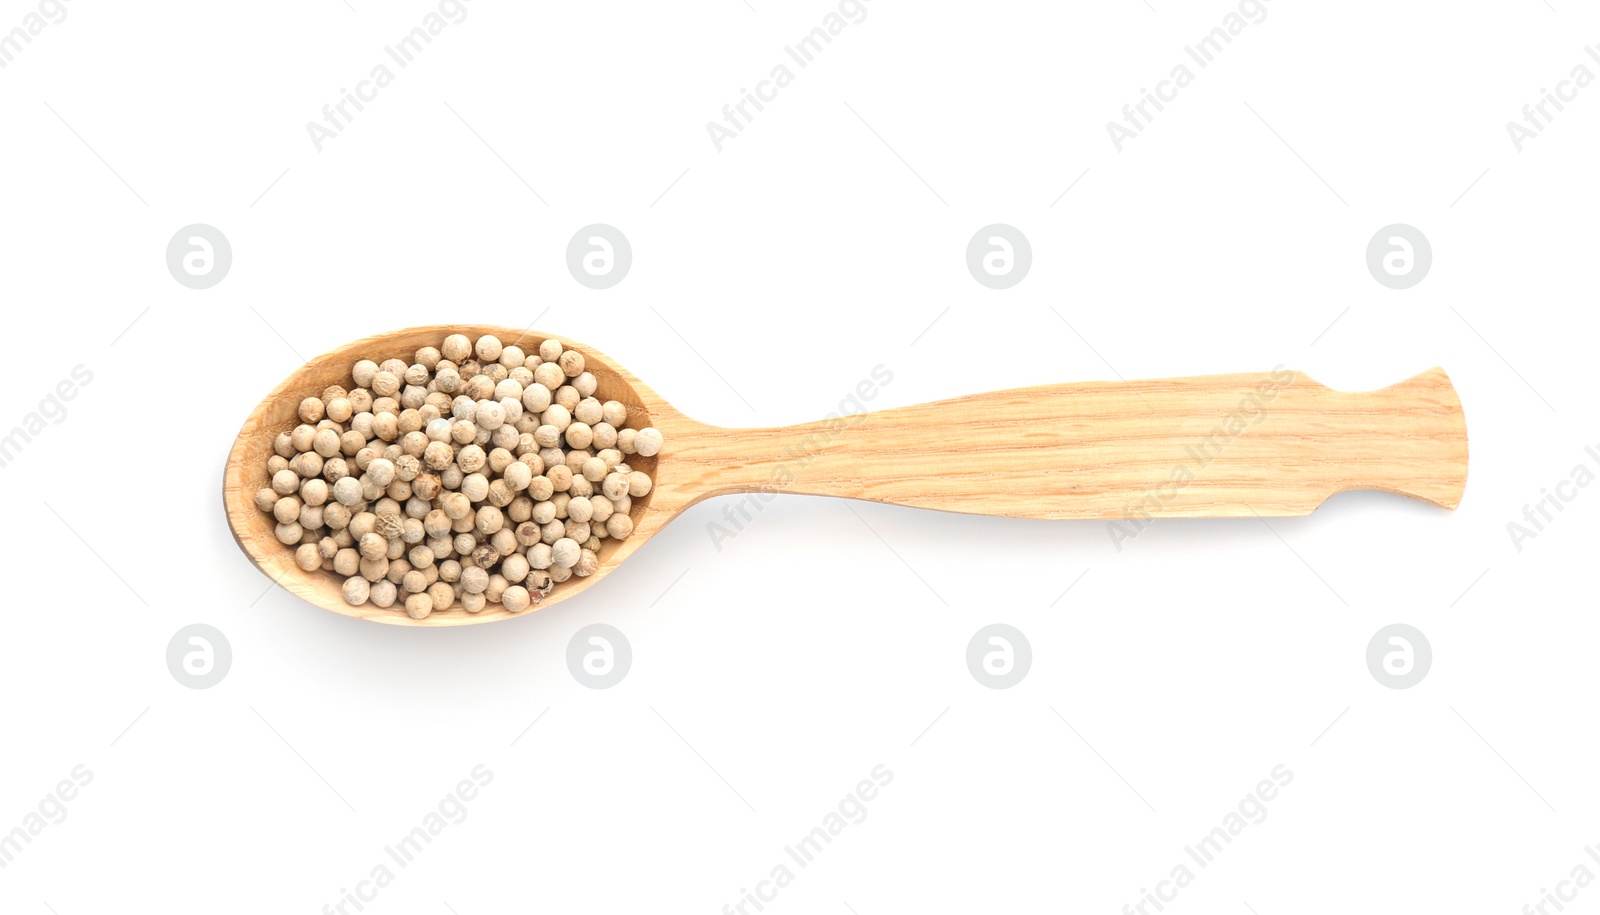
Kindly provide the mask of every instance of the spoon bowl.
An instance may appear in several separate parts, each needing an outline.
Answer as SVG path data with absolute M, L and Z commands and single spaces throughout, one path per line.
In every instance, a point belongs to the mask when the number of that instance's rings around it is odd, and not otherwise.
M 492 334 L 508 345 L 517 345 L 531 352 L 552 335 L 527 330 L 487 325 L 433 325 L 405 329 L 357 340 L 314 358 L 283 381 L 254 408 L 240 430 L 228 456 L 223 489 L 225 509 L 234 538 L 262 572 L 286 590 L 316 606 L 351 617 L 399 625 L 450 626 L 494 621 L 530 612 L 511 613 L 493 602 L 477 613 L 469 613 L 457 605 L 416 621 L 400 607 L 350 606 L 341 596 L 342 577 L 329 570 L 304 571 L 294 562 L 293 548 L 276 540 L 274 517 L 254 506 L 253 494 L 270 484 L 266 466 L 276 435 L 299 424 L 298 407 L 303 398 L 318 395 L 329 385 L 351 385 L 350 370 L 358 360 L 398 358 L 409 363 L 421 347 L 438 346 L 447 334 L 462 333 L 473 339 Z M 663 455 L 670 453 L 671 443 L 690 422 L 614 360 L 581 343 L 557 337 L 565 349 L 576 350 L 584 356 L 586 369 L 596 377 L 598 399 L 619 401 L 627 407 L 629 427 L 655 426 L 667 441 L 661 453 L 651 457 L 628 455 L 629 466 L 653 476 L 653 490 L 632 503 L 633 534 L 622 541 L 607 540 L 598 554 L 600 564 L 594 574 L 558 584 L 535 608 L 544 608 L 586 590 L 638 549 L 689 503 L 657 475 Z

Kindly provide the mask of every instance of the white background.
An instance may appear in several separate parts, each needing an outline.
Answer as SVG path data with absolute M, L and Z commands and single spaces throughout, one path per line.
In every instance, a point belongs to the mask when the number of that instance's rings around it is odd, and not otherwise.
M 1276 0 L 1120 154 L 1104 128 L 1233 8 L 1228 3 L 926 4 L 877 0 L 719 153 L 704 128 L 832 9 L 827 3 L 527 4 L 477 0 L 319 153 L 305 130 L 434 7 L 426 3 L 120 4 L 77 0 L 0 72 L 8 430 L 80 362 L 94 373 L 67 413 L 5 468 L 8 635 L 1 642 L 0 832 L 16 826 L 79 763 L 94 781 L 0 873 L 3 911 L 86 915 L 149 900 L 167 912 L 318 912 L 357 884 L 477 764 L 494 781 L 366 911 L 474 915 L 517 910 L 717 912 L 741 899 L 879 763 L 895 775 L 867 810 L 766 906 L 769 912 L 1118 911 L 1152 887 L 1277 764 L 1294 780 L 1168 907 L 1169 912 L 1516 911 L 1568 876 L 1596 834 L 1593 546 L 1600 489 L 1587 489 L 1519 552 L 1506 527 L 1600 446 L 1591 397 L 1600 87 L 1586 88 L 1519 154 L 1504 126 L 1582 62 L 1600 17 L 1569 0 L 1464 6 L 1354 2 L 1335 8 Z M 1303 519 L 1161 522 L 1118 553 L 1100 522 L 1023 523 L 784 495 L 719 552 L 706 531 L 725 503 L 703 502 L 583 598 L 511 622 L 452 630 L 390 628 L 324 613 L 271 586 L 230 539 L 219 498 L 222 463 L 242 418 L 301 359 L 387 328 L 456 320 L 535 327 L 593 343 L 695 418 L 734 426 L 818 419 L 878 363 L 894 372 L 875 408 L 1035 383 L 1296 368 L 1343 390 L 1376 388 L 1443 364 L 1459 389 L 1471 433 L 1471 481 L 1456 513 L 1387 495 L 1345 494 Z M 633 271 L 614 289 L 592 292 L 565 272 L 567 239 L 594 221 L 617 225 L 633 242 Z M 207 291 L 184 289 L 165 270 L 166 242 L 189 223 L 216 225 L 233 243 L 232 272 Z M 968 638 L 993 621 L 1018 626 L 1033 646 L 1032 672 L 1012 690 L 985 689 L 965 667 Z M 1363 262 L 1369 238 L 1396 221 L 1417 226 L 1433 244 L 1432 272 L 1406 292 L 1379 286 Z M 167 640 L 194 621 L 216 625 L 233 645 L 233 670 L 218 687 L 191 691 L 167 672 Z M 1418 626 L 1433 645 L 1433 669 L 1416 688 L 1389 690 L 1366 669 L 1367 640 L 1394 621 Z M 997 293 L 966 273 L 967 240 L 994 221 L 1027 233 L 1035 262 L 1021 285 Z M 600 621 L 626 633 L 635 664 L 615 689 L 580 686 L 563 660 L 574 631 Z M 21 24 L 34 3 L 5 0 L 0 30 Z

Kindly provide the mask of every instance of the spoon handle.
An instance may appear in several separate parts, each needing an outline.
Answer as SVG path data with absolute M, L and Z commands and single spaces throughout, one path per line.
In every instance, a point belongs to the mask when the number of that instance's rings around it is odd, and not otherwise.
M 706 494 L 788 492 L 836 496 L 967 513 L 1046 519 L 1279 516 L 1308 514 L 1334 493 L 1349 490 L 1387 490 L 1451 510 L 1459 504 L 1467 473 L 1467 436 L 1461 405 L 1446 373 L 1438 367 L 1376 392 L 1343 392 L 1330 389 L 1303 374 L 1280 368 L 1269 372 L 1141 381 L 1062 384 L 1002 391 L 782 428 L 725 430 L 709 428 L 674 447 L 669 465 L 704 481 Z

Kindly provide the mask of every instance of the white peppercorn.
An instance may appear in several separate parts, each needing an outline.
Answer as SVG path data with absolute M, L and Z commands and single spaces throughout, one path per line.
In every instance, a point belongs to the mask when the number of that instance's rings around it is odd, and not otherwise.
M 544 362 L 533 370 L 534 381 L 540 386 L 544 387 L 551 392 L 564 385 L 566 376 L 560 366 L 553 362 Z
M 484 335 L 478 339 L 474 349 L 475 354 L 481 361 L 488 362 L 498 360 L 502 353 L 502 343 L 498 338 L 492 335 Z
M 489 573 L 486 569 L 475 566 L 462 568 L 460 580 L 464 590 L 470 593 L 481 593 L 487 589 L 489 582 Z
M 272 478 L 272 489 L 281 496 L 286 496 L 298 491 L 300 480 L 299 475 L 292 470 L 284 469 L 275 473 Z
M 564 434 L 566 442 L 575 449 L 585 449 L 589 447 L 593 439 L 592 429 L 588 424 L 580 421 L 573 421 L 567 427 Z
M 405 610 L 410 618 L 419 620 L 427 617 L 433 609 L 432 601 L 427 594 L 419 593 L 412 593 L 405 599 Z
M 569 518 L 565 520 L 564 536 L 580 544 L 588 540 L 591 535 L 591 525 L 587 522 L 582 522 Z
M 506 588 L 500 596 L 501 605 L 509 612 L 514 613 L 520 612 L 528 608 L 532 602 L 528 590 L 520 585 L 514 585 Z
M 372 378 L 370 385 L 372 392 L 379 397 L 392 397 L 398 393 L 401 387 L 401 379 L 396 373 L 380 369 Z
M 459 492 L 446 492 L 440 498 L 440 509 L 453 520 L 458 520 L 470 514 L 472 510 L 471 499 Z
M 563 464 L 550 467 L 545 474 L 555 492 L 563 492 L 570 487 L 573 475 L 572 471 Z
M 348 507 L 353 506 L 362 501 L 362 487 L 359 479 L 352 476 L 344 476 L 335 482 L 332 490 L 335 501 L 341 505 Z
M 655 456 L 663 445 L 663 435 L 652 426 L 639 430 L 635 443 L 635 448 L 638 454 L 646 457 Z
M 554 492 L 554 487 L 547 475 L 541 473 L 533 477 L 528 484 L 527 491 L 529 498 L 536 502 L 549 499 Z
M 601 486 L 602 493 L 607 499 L 616 500 L 628 495 L 630 491 L 630 482 L 627 475 L 617 472 L 612 472 L 604 477 Z
M 256 507 L 263 512 L 271 512 L 277 501 L 283 496 L 270 486 L 258 490 L 255 495 L 254 500 Z
M 403 521 L 401 539 L 405 543 L 409 545 L 416 545 L 421 544 L 425 536 L 425 531 L 421 519 L 411 514 L 412 504 L 419 501 L 414 499 L 407 503 L 408 517 Z M 427 504 L 423 502 L 420 507 L 425 514 Z
M 585 497 L 574 497 L 567 503 L 567 515 L 570 520 L 581 522 L 589 522 L 593 516 L 593 507 L 590 499 Z
M 503 527 L 489 535 L 488 543 L 500 556 L 504 557 L 516 552 L 518 548 L 513 528 Z
M 461 493 L 474 503 L 481 502 L 487 497 L 489 485 L 487 477 L 482 472 L 473 472 L 465 475 L 462 480 L 459 489 Z
M 384 579 L 371 584 L 369 588 L 369 602 L 380 608 L 389 608 L 397 601 L 398 591 L 395 584 L 391 581 Z
M 520 444 L 521 430 L 508 419 L 508 422 L 492 432 L 490 442 L 494 447 L 510 451 Z M 507 401 L 507 404 L 515 404 L 515 401 Z M 520 412 L 520 405 L 516 409 Z M 511 412 L 508 408 L 508 417 Z M 520 422 L 519 416 L 516 422 Z
M 591 426 L 603 420 L 603 410 L 600 402 L 592 397 L 585 397 L 574 405 L 572 413 L 575 420 Z
M 486 537 L 500 530 L 503 526 L 504 520 L 503 513 L 497 508 L 492 505 L 483 505 L 476 512 L 475 530 L 482 537 Z
M 627 494 L 634 498 L 643 497 L 651 491 L 653 483 L 650 477 L 641 471 L 633 471 L 627 474 L 628 488 Z
M 530 569 L 529 561 L 524 554 L 514 553 L 505 558 L 501 563 L 500 572 L 508 581 L 514 584 L 522 582 L 527 576 Z
M 348 422 L 355 413 L 350 401 L 346 397 L 340 396 L 328 400 L 325 405 L 325 410 L 327 418 L 339 423 Z
M 377 532 L 369 532 L 361 535 L 359 542 L 359 552 L 362 557 L 368 559 L 374 559 L 386 557 L 388 548 L 388 541 Z
M 334 558 L 334 571 L 343 576 L 354 576 L 359 572 L 360 554 L 355 548 L 341 548 Z
M 530 567 L 534 569 L 548 569 L 553 562 L 553 550 L 549 544 L 539 542 L 527 548 L 525 555 Z
M 503 576 L 497 573 L 492 573 L 490 576 L 489 587 L 484 593 L 487 599 L 492 602 L 500 602 L 503 594 L 510 584 Z
M 426 574 L 423 570 L 413 568 L 405 573 L 402 577 L 401 586 L 407 593 L 419 593 L 425 590 L 429 584 Z
M 618 511 L 608 517 L 605 523 L 605 528 L 609 536 L 620 540 L 625 539 L 633 533 L 633 524 L 631 518 L 624 512 Z
M 273 508 L 273 514 L 280 523 L 289 523 L 298 519 L 302 502 L 296 495 L 288 495 L 278 499 Z
M 472 356 L 473 349 L 471 341 L 465 334 L 450 334 L 444 340 L 440 348 L 443 358 L 458 364 Z
M 554 565 L 564 568 L 571 568 L 580 558 L 581 548 L 575 540 L 563 536 L 552 544 L 552 553 Z
M 359 573 L 361 577 L 369 581 L 375 581 L 384 578 L 388 571 L 390 561 L 386 556 L 375 559 L 363 558 L 359 565 Z
M 578 352 L 571 350 L 564 350 L 557 360 L 564 374 L 569 378 L 576 377 L 584 371 L 585 363 L 584 357 Z
M 431 472 L 419 474 L 412 483 L 412 492 L 414 497 L 429 502 L 438 497 L 443 487 L 441 481 L 440 476 Z
M 580 577 L 586 577 L 594 573 L 598 568 L 598 557 L 592 550 L 585 548 L 580 550 L 579 558 L 572 568 L 573 573 Z
M 535 414 L 539 413 L 548 408 L 552 401 L 552 390 L 539 381 L 536 372 L 532 379 L 535 383 L 525 387 L 521 398 L 524 409 Z
M 359 577 L 352 577 L 345 580 L 342 586 L 342 594 L 345 601 L 352 606 L 358 606 L 366 603 L 370 595 L 370 584 L 367 579 Z
M 451 466 L 455 459 L 455 453 L 450 445 L 441 441 L 432 441 L 426 445 L 421 456 L 423 464 L 429 469 L 435 471 L 441 471 Z
M 377 363 L 369 359 L 361 359 L 355 363 L 352 369 L 352 378 L 359 387 L 364 388 L 370 387 L 379 367 Z

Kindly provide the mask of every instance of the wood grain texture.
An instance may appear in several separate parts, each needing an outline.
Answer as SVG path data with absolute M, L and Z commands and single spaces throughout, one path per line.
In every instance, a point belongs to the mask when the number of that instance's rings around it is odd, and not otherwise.
M 1437 368 L 1376 392 L 1338 392 L 1290 370 L 1163 380 L 1062 384 L 997 392 L 789 427 L 726 430 L 685 417 L 613 360 L 585 345 L 558 337 L 564 347 L 580 351 L 599 382 L 598 396 L 627 404 L 630 426 L 660 428 L 666 445 L 655 458 L 630 457 L 630 463 L 655 477 L 653 493 L 633 503 L 634 535 L 604 544 L 596 574 L 556 585 L 544 608 L 591 588 L 689 506 L 711 496 L 744 493 L 763 501 L 781 492 L 836 496 L 958 512 L 1047 519 L 1278 516 L 1307 514 L 1338 491 L 1368 489 L 1399 493 L 1445 508 L 1457 507 L 1466 481 L 1467 437 L 1461 406 L 1446 374 Z M 275 540 L 273 518 L 253 506 L 253 494 L 267 484 L 266 461 L 277 433 L 294 428 L 298 402 L 332 384 L 350 385 L 349 370 L 358 359 L 410 358 L 422 345 L 438 346 L 448 333 L 491 334 L 530 351 L 550 335 L 496 326 L 442 325 L 409 329 L 358 340 L 314 359 L 268 394 L 247 418 L 228 457 L 223 496 L 228 519 L 237 542 L 267 576 L 311 604 L 349 616 L 401 625 L 444 626 L 492 621 L 513 616 L 494 604 L 474 615 L 457 607 L 414 621 L 400 609 L 345 605 L 335 572 L 303 572 L 293 563 L 293 550 Z
M 1445 372 L 1436 368 L 1394 386 L 1371 392 L 1339 393 L 1293 371 L 1139 381 L 1050 385 L 989 393 L 792 427 L 736 430 L 700 429 L 663 455 L 670 472 L 692 488 L 716 494 L 756 489 L 846 497 L 957 512 L 1048 519 L 1276 516 L 1308 514 L 1334 493 L 1357 489 L 1390 491 L 1446 508 L 1456 508 L 1466 482 L 1467 438 L 1461 406 Z

